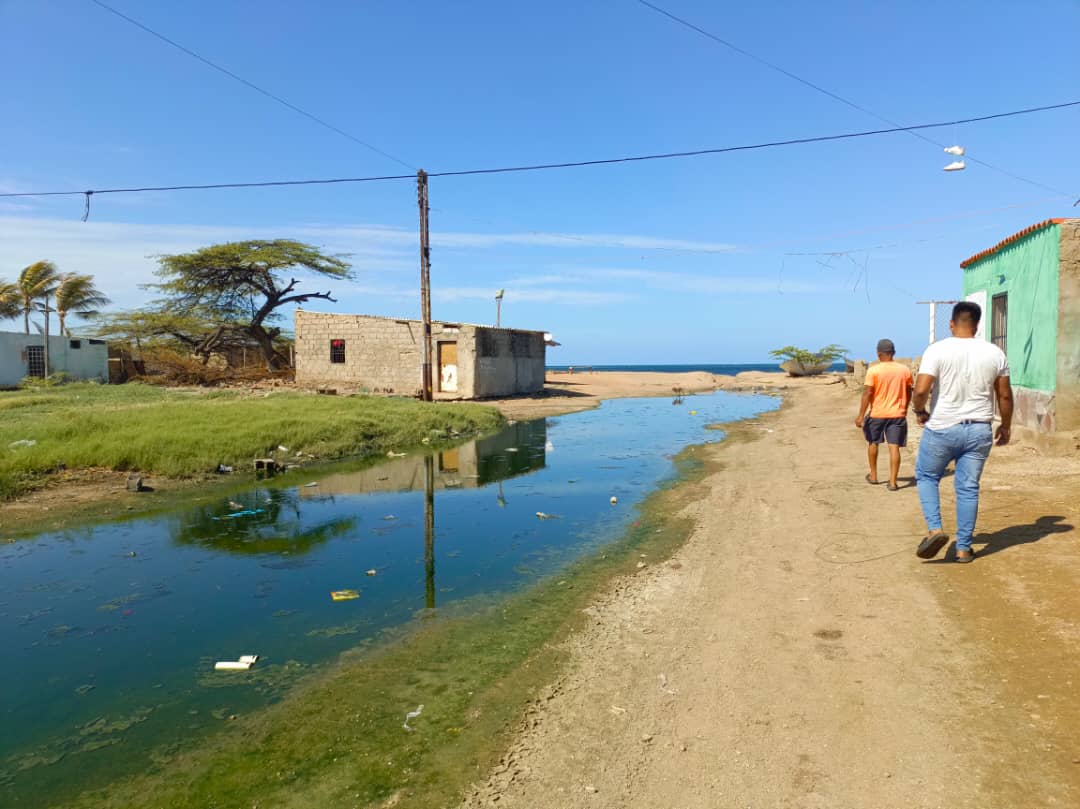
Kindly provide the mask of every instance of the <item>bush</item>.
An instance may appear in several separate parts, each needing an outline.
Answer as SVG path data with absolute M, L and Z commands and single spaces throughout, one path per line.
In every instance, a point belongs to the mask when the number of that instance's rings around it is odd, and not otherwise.
M 57 387 L 68 383 L 72 381 L 70 375 L 65 372 L 57 372 L 50 375 L 46 378 L 31 376 L 24 377 L 19 384 L 19 388 L 31 390 Z
M 770 356 L 782 360 L 792 360 L 807 365 L 816 365 L 826 363 L 831 363 L 847 354 L 847 349 L 835 344 L 831 344 L 814 352 L 792 346 L 788 346 L 768 352 Z
M 143 353 L 146 375 L 142 380 L 153 384 L 174 385 L 215 386 L 229 379 L 229 372 L 222 362 L 206 362 L 195 356 L 164 347 L 147 348 Z

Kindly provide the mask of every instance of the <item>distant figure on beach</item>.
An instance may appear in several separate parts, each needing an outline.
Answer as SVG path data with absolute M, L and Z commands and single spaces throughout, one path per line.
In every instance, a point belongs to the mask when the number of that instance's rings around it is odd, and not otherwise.
M 877 344 L 878 363 L 870 366 L 865 377 L 864 388 L 855 425 L 862 430 L 868 444 L 869 473 L 864 478 L 871 484 L 879 483 L 877 474 L 878 448 L 884 440 L 889 446 L 889 471 L 888 490 L 898 491 L 898 475 L 901 457 L 900 449 L 906 445 L 908 429 L 907 412 L 911 399 L 913 380 L 909 367 L 894 361 L 896 345 L 889 339 L 880 339 Z
M 1009 443 L 1013 410 L 1008 361 L 1003 351 L 994 344 L 975 336 L 981 316 L 981 307 L 968 301 L 954 305 L 949 325 L 952 337 L 933 343 L 923 355 L 913 395 L 913 410 L 920 424 L 925 425 L 916 462 L 916 478 L 919 496 L 929 535 L 918 545 L 917 557 L 932 559 L 949 540 L 942 528 L 939 493 L 939 482 L 950 461 L 955 461 L 954 481 L 957 513 L 956 562 L 969 563 L 974 557 L 972 542 L 978 508 L 980 477 L 994 441 L 992 426 L 995 397 L 1001 421 L 996 434 L 998 446 Z M 925 409 L 932 390 L 930 412 Z

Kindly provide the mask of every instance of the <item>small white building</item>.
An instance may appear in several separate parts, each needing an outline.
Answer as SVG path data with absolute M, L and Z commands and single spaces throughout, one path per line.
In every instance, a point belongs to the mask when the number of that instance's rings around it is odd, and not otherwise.
M 59 336 L 49 336 L 48 369 L 50 374 L 63 372 L 72 380 L 91 380 L 107 383 L 109 378 L 107 346 L 104 340 Z M 15 332 L 0 332 L 0 388 L 14 388 L 26 377 L 45 377 L 45 338 L 38 334 L 29 335 Z

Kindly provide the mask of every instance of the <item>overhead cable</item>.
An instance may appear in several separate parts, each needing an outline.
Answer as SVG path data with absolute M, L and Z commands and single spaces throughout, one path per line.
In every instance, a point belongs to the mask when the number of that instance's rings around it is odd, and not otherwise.
M 717 35 L 646 0 L 636 0 L 642 5 L 762 65 L 849 107 L 893 126 L 899 126 L 896 122 L 800 76 L 748 51 Z M 1062 196 L 1073 196 L 1072 194 L 1016 174 L 1000 167 L 972 156 L 968 152 L 967 158 L 973 162 L 1011 178 Z M 945 148 L 944 144 L 929 138 L 917 131 L 908 128 L 909 134 L 940 148 Z
M 427 172 L 428 177 L 453 177 L 487 175 L 619 164 L 710 155 L 852 139 L 916 130 L 939 128 L 1080 106 L 1080 99 L 1061 103 L 948 121 L 774 141 L 753 144 L 611 158 L 435 172 Z M 415 174 L 336 178 L 172 185 L 57 191 L 17 192 L 0 193 L 0 198 L 106 194 L 273 187 L 357 183 L 415 179 Z
M 149 27 L 100 0 L 89 0 L 94 4 L 225 75 L 270 99 L 330 130 L 382 156 L 408 168 L 415 168 L 408 163 L 336 126 L 246 79 Z

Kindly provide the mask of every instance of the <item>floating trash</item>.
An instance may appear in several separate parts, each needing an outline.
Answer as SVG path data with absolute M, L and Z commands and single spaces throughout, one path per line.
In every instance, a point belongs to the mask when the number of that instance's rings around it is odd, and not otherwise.
M 413 732 L 415 729 L 408 724 L 409 720 L 415 719 L 420 716 L 423 710 L 424 706 L 422 703 L 415 711 L 411 711 L 406 714 L 405 722 L 403 724 L 403 729 L 409 732 Z
M 375 569 L 370 569 L 366 571 L 366 575 L 369 576 L 373 576 L 377 575 L 377 570 Z
M 615 496 L 611 496 L 610 499 L 610 504 L 612 505 L 616 505 L 618 501 L 617 497 Z
M 320 486 L 318 482 L 310 482 L 306 484 L 304 484 L 304 488 L 308 488 Z
M 22 439 L 24 440 L 19 440 L 9 443 L 9 448 L 31 447 L 36 445 L 36 440 L 26 439 Z
M 344 589 L 342 590 L 331 591 L 330 595 L 333 601 L 344 601 L 358 599 L 360 596 L 360 592 L 355 589 Z
M 235 661 L 219 661 L 215 663 L 215 670 L 222 671 L 235 671 L 240 670 L 245 671 L 250 669 L 259 659 L 259 655 L 242 655 Z
M 211 519 L 218 521 L 256 515 L 259 514 L 264 513 L 264 509 L 258 508 L 260 509 L 244 509 L 220 516 L 215 516 Z
M 537 511 L 536 515 L 538 519 L 543 520 L 558 519 L 560 515 L 548 514 L 541 511 Z

